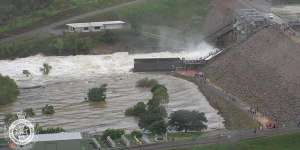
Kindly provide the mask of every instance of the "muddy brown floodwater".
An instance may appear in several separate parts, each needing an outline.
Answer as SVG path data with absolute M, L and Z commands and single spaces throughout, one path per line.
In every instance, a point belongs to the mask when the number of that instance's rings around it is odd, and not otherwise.
M 206 99 L 194 84 L 190 82 L 170 76 L 161 74 L 140 74 L 129 72 L 133 67 L 134 58 L 143 58 L 176 57 L 190 59 L 196 59 L 208 55 L 214 48 L 203 42 L 196 51 L 186 51 L 175 53 L 167 52 L 131 55 L 127 53 L 117 53 L 110 55 L 60 56 L 46 57 L 38 55 L 14 60 L 0 60 L 0 73 L 9 76 L 15 80 L 20 88 L 20 95 L 17 101 L 9 105 L 4 106 L 0 106 L 0 116 L 4 117 L 4 114 L 17 112 L 27 108 L 33 108 L 37 114 L 31 121 L 38 123 L 42 126 L 53 127 L 62 127 L 69 131 L 102 131 L 108 128 L 126 128 L 130 130 L 138 128 L 136 120 L 132 117 L 128 117 L 124 116 L 125 110 L 140 101 L 148 101 L 151 97 L 150 89 L 135 88 L 136 81 L 146 77 L 157 79 L 160 83 L 165 84 L 169 91 L 170 99 L 170 103 L 166 106 L 169 113 L 180 109 L 195 110 L 205 113 L 208 119 L 208 129 L 224 128 L 223 123 L 223 119 L 219 116 L 217 111 L 210 106 Z M 97 103 L 85 102 L 89 88 L 97 87 L 104 83 L 108 85 L 107 98 L 106 103 Z M 41 109 L 47 104 L 54 105 L 56 114 L 48 116 L 41 114 Z M 47 63 L 53 67 L 49 75 L 43 76 L 39 69 L 44 63 Z M 23 70 L 28 70 L 31 74 L 30 78 L 22 74 Z M 27 89 L 34 86 L 36 88 Z
M 190 82 L 167 75 L 153 74 L 136 74 L 132 73 L 128 74 L 117 74 L 106 76 L 100 76 L 82 80 L 53 82 L 44 86 L 44 87 L 33 89 L 23 89 L 16 103 L 0 108 L 1 113 L 6 113 L 19 111 L 25 108 L 33 107 L 37 114 L 37 116 L 32 118 L 33 122 L 38 122 L 43 126 L 47 126 L 55 127 L 59 126 L 68 130 L 81 131 L 101 131 L 107 128 L 126 128 L 130 130 L 138 128 L 136 120 L 133 117 L 124 117 L 124 111 L 138 102 L 143 101 L 145 102 L 151 98 L 151 92 L 147 89 L 139 88 L 135 87 L 136 81 L 145 77 L 157 79 L 160 83 L 165 84 L 169 91 L 170 99 L 170 103 L 166 106 L 169 113 L 180 109 L 195 110 L 205 113 L 208 118 L 208 128 L 210 129 L 223 128 L 222 118 L 217 113 L 208 103 L 205 97 L 198 91 L 197 86 Z M 84 101 L 89 88 L 99 86 L 104 83 L 108 84 L 107 98 L 106 103 L 93 103 Z M 50 116 L 41 115 L 41 108 L 47 104 L 54 105 L 56 113 Z

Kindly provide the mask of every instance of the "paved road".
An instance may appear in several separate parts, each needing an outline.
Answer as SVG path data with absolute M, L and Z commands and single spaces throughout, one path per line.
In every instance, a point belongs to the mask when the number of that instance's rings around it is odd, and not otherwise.
M 74 21 L 78 20 L 94 16 L 100 14 L 115 10 L 132 5 L 138 4 L 144 2 L 148 0 L 135 0 L 133 1 L 127 2 L 125 3 L 110 7 L 94 11 L 80 15 L 76 16 L 60 21 L 32 30 L 27 32 L 16 35 L 11 36 L 6 38 L 0 39 L 0 43 L 2 43 L 15 40 L 17 38 L 33 35 L 37 34 L 38 33 L 51 33 L 57 35 L 62 34 L 62 31 L 55 30 L 56 27 L 69 23 L 76 22 Z
M 218 135 L 208 136 L 198 140 L 183 141 L 169 142 L 158 144 L 150 144 L 142 146 L 143 147 L 137 146 L 126 149 L 130 150 L 166 150 L 186 148 L 190 148 L 198 145 L 217 144 L 228 143 L 237 142 L 243 140 L 256 138 L 261 137 L 270 137 L 276 135 L 286 134 L 293 133 L 298 133 L 300 132 L 300 128 L 283 128 L 281 129 L 267 130 L 263 131 L 259 131 L 256 133 L 253 132 L 253 130 L 245 130 L 233 131 L 229 132 L 226 134 L 222 134 Z

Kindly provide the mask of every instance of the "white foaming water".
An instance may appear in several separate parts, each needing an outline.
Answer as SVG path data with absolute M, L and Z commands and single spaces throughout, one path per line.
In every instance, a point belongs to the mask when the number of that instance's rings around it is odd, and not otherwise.
M 107 128 L 121 128 L 134 129 L 138 128 L 134 118 L 124 116 L 124 111 L 138 102 L 143 101 L 145 102 L 151 98 L 151 93 L 147 90 L 134 87 L 137 80 L 147 77 L 156 79 L 161 83 L 167 86 L 170 96 L 170 102 L 168 105 L 168 113 L 181 109 L 196 110 L 205 113 L 208 119 L 208 130 L 224 128 L 223 119 L 209 104 L 206 99 L 198 89 L 197 86 L 187 81 L 166 75 L 154 74 L 141 74 L 129 73 L 133 67 L 135 58 L 162 58 L 177 57 L 189 59 L 196 59 L 205 56 L 216 49 L 203 42 L 194 51 L 176 52 L 178 53 L 167 52 L 129 55 L 128 53 L 117 53 L 109 55 L 61 56 L 46 57 L 40 55 L 13 60 L 0 60 L 0 73 L 11 77 L 17 80 L 18 87 L 31 87 L 39 85 L 44 86 L 40 88 L 23 89 L 16 102 L 8 106 L 0 106 L 0 113 L 2 114 L 20 111 L 30 106 L 38 113 L 34 120 L 42 125 L 55 127 L 59 126 L 69 130 L 93 130 L 102 131 Z M 100 104 L 94 104 L 83 102 L 88 89 L 101 85 L 107 82 L 108 88 L 107 103 L 103 106 Z M 48 104 L 54 105 L 56 112 L 53 116 L 45 116 L 40 113 L 42 107 Z M 43 76 L 39 69 L 42 67 L 43 63 L 47 63 L 52 66 L 52 70 L 48 76 Z M 23 70 L 27 70 L 33 75 L 29 79 L 22 74 Z
M 28 70 L 32 75 L 31 81 L 35 81 L 39 82 L 43 80 L 48 80 L 52 78 L 69 77 L 75 78 L 82 77 L 92 76 L 104 74 L 116 74 L 129 73 L 133 67 L 135 58 L 167 58 L 176 57 L 190 59 L 197 59 L 204 56 L 208 55 L 215 48 L 205 43 L 201 43 L 194 51 L 190 50 L 182 52 L 178 52 L 174 53 L 170 52 L 166 52 L 143 54 L 138 54 L 130 55 L 125 52 L 120 53 L 116 53 L 109 55 L 89 55 L 67 56 L 55 56 L 47 57 L 39 55 L 34 56 L 30 57 L 13 60 L 0 60 L 0 73 L 4 75 L 8 75 L 18 81 L 30 80 L 22 74 L 23 70 Z M 43 77 L 40 69 L 43 63 L 47 63 L 51 65 L 52 69 L 48 77 Z

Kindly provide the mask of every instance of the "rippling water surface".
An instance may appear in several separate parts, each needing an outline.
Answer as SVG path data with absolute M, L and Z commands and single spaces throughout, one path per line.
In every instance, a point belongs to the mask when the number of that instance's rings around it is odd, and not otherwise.
M 38 115 L 32 119 L 44 126 L 60 126 L 68 130 L 73 130 L 80 131 L 84 130 L 93 131 L 101 131 L 107 128 L 121 128 L 134 129 L 138 128 L 135 118 L 124 116 L 124 111 L 135 104 L 140 101 L 146 102 L 151 98 L 151 94 L 148 89 L 135 88 L 136 81 L 145 77 L 157 79 L 160 83 L 165 84 L 169 91 L 170 99 L 170 103 L 166 106 L 169 113 L 180 109 L 195 110 L 205 113 L 208 118 L 208 129 L 223 128 L 223 120 L 209 104 L 206 99 L 194 84 L 187 81 L 166 75 L 158 74 L 138 74 L 129 72 L 133 66 L 133 59 L 144 57 L 163 57 L 167 56 L 175 57 L 198 58 L 210 52 L 205 50 L 205 52 L 189 53 L 160 53 L 137 55 L 129 55 L 126 53 L 119 53 L 111 55 L 78 56 L 58 57 L 51 57 L 35 56 L 11 61 L 5 60 L 0 61 L 0 74 L 8 75 L 16 80 L 19 87 L 26 88 L 34 86 L 40 86 L 42 87 L 31 89 L 22 89 L 17 102 L 9 105 L 0 107 L 0 114 L 19 111 L 25 108 L 32 107 Z M 84 101 L 89 88 L 97 87 L 104 83 L 108 84 L 107 99 L 106 103 L 92 103 Z M 41 114 L 41 108 L 47 104 L 54 105 L 56 111 L 55 115 L 47 116 Z M 49 63 L 53 68 L 48 76 L 43 76 L 39 70 L 43 63 Z M 32 73 L 32 77 L 26 77 L 22 74 L 22 70 L 28 70 Z

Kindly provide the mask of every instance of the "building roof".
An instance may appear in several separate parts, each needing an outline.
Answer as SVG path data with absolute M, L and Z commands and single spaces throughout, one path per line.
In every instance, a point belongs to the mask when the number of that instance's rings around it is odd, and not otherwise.
M 82 137 L 81 133 L 77 132 L 73 132 L 75 133 L 64 133 L 48 134 L 39 134 L 35 135 L 34 140 L 33 138 L 33 142 L 51 141 L 58 141 L 69 140 L 73 140 L 82 139 Z
M 78 27 L 76 28 L 81 27 L 92 27 L 101 26 L 115 24 L 125 24 L 125 22 L 123 21 L 106 21 L 104 22 L 94 22 L 80 23 L 76 23 L 66 24 L 67 26 L 76 27 L 74 28 Z

